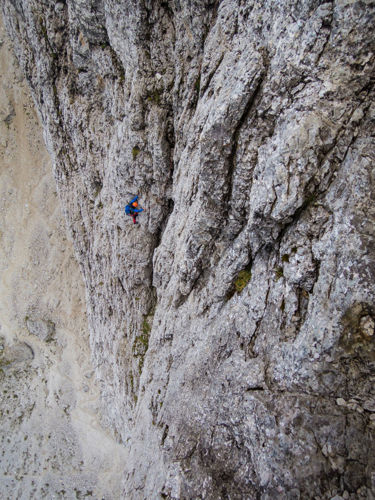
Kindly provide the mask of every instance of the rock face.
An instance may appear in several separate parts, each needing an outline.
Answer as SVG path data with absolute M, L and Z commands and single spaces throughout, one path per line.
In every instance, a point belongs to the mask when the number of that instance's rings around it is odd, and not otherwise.
M 78 266 L 74 258 L 71 242 L 67 240 L 64 222 L 59 205 L 49 157 L 44 145 L 40 125 L 26 85 L 11 53 L 9 40 L 0 24 L 0 256 L 0 430 L 1 455 L 0 466 L 0 495 L 2 499 L 82 498 L 90 493 L 97 498 L 115 499 L 121 497 L 121 480 L 125 451 L 100 424 L 99 390 L 95 383 L 94 370 L 90 357 L 84 302 L 84 290 Z
M 92 354 L 107 420 L 131 455 L 124 466 L 123 498 L 289 499 L 300 498 L 373 498 L 375 477 L 374 431 L 375 355 L 374 134 L 374 2 L 297 0 L 253 2 L 237 0 L 165 1 L 103 0 L 54 2 L 46 0 L 3 0 L 2 6 L 7 27 L 41 115 L 48 147 L 53 157 L 56 182 L 85 282 Z M 124 215 L 123 206 L 137 193 L 145 210 L 136 226 Z

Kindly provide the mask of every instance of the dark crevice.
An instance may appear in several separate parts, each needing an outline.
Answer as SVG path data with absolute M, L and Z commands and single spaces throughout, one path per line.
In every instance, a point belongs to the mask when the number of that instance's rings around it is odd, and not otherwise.
M 160 5 L 160 7 L 164 10 L 166 15 L 168 15 L 170 21 L 173 23 L 174 15 L 172 8 L 167 1 L 162 1 Z
M 350 149 L 353 145 L 357 138 L 354 134 L 347 148 L 341 161 L 341 163 L 342 165 L 345 161 L 347 157 L 348 153 Z M 329 187 L 331 183 L 330 183 L 328 187 Z
M 111 45 L 108 45 L 108 50 L 109 48 L 111 60 L 114 68 L 117 71 L 119 79 L 120 82 L 123 83 L 125 79 L 125 71 L 122 62 L 119 57 L 118 55 Z
M 287 91 L 290 99 L 292 100 L 296 98 L 296 96 L 304 90 L 307 84 L 307 80 L 306 75 L 303 73 L 298 76 L 298 77 L 297 81 L 295 83 L 293 82 L 292 86 L 287 88 Z M 295 89 L 301 84 L 303 85 L 300 89 L 296 90 Z
M 262 316 L 256 323 L 256 327 L 249 343 L 248 344 L 247 349 L 247 353 L 246 358 L 253 358 L 257 357 L 257 355 L 254 350 L 255 343 L 257 339 L 260 327 L 261 324 L 266 312 L 268 304 L 268 300 L 270 291 L 270 287 L 267 283 L 267 290 L 265 299 L 265 303 L 264 310 Z
M 167 122 L 164 135 L 166 150 L 166 154 L 168 157 L 167 161 L 169 164 L 169 170 L 167 182 L 166 191 L 168 194 L 168 189 L 172 190 L 173 185 L 174 167 L 174 158 L 173 158 L 176 139 L 173 118 L 173 109 L 170 105 L 169 113 L 166 118 Z M 153 247 L 150 264 L 151 272 L 151 284 L 153 284 L 153 260 L 155 251 L 159 246 L 161 242 L 170 217 L 174 209 L 174 200 L 171 198 L 167 198 L 164 202 L 163 213 L 163 217 L 159 226 L 153 237 Z
M 207 80 L 204 86 L 204 87 L 201 88 L 201 95 L 203 95 L 205 93 L 211 82 L 213 77 L 218 69 L 222 62 L 224 57 L 224 52 L 219 59 L 218 63 L 216 64 L 214 68 L 208 76 Z
M 174 307 L 177 309 L 181 307 L 187 300 L 188 299 L 190 294 L 194 287 L 194 285 L 193 285 L 190 291 L 187 295 L 183 295 L 181 292 L 174 300 Z
M 119 277 L 118 280 L 118 284 L 119 282 L 121 289 L 122 287 L 122 289 L 125 294 L 125 288 L 123 284 L 121 279 Z
M 169 158 L 168 157 L 169 167 L 169 177 L 167 183 L 171 190 L 173 185 L 174 167 L 173 155 L 175 144 L 175 133 L 173 124 L 173 120 L 170 120 L 167 125 L 165 135 L 165 139 L 167 146 Z M 168 223 L 169 218 L 174 210 L 174 201 L 172 198 L 168 198 L 164 203 L 163 218 L 159 227 L 154 236 L 154 251 L 160 244 L 166 227 Z M 172 115 L 172 109 L 171 112 Z
M 366 93 L 366 98 L 374 86 L 375 80 L 375 76 L 371 76 L 368 81 L 362 88 L 357 91 L 356 90 L 356 95 L 359 96 L 363 93 Z M 373 63 L 375 58 L 375 56 L 370 59 L 371 63 Z
M 327 36 L 322 48 L 315 62 L 315 66 L 317 67 L 318 66 L 327 46 L 329 42 L 332 30 L 333 14 L 332 12 L 329 18 L 330 19 L 323 19 L 321 27 L 327 30 L 328 30 Z
M 168 223 L 169 218 L 172 213 L 174 209 L 174 203 L 173 199 L 169 198 L 165 206 L 164 214 L 165 214 L 161 223 L 158 229 L 154 235 L 154 252 L 156 249 L 160 244 L 165 230 Z
M 298 301 L 298 310 L 297 308 L 298 323 L 297 321 L 295 336 L 293 340 L 296 338 L 305 320 L 307 312 L 310 296 L 308 292 L 302 288 L 298 288 L 296 292 Z
M 194 83 L 193 96 L 192 100 L 190 103 L 190 107 L 194 109 L 195 110 L 198 104 L 199 99 L 200 95 L 200 89 L 201 77 L 201 73 L 199 73 Z
M 311 293 L 316 282 L 318 281 L 320 274 L 321 260 L 319 260 L 313 257 L 313 261 L 315 269 L 315 275 L 314 284 L 311 288 L 311 290 L 307 290 Z
M 206 26 L 206 30 L 203 34 L 201 42 L 201 50 L 204 51 L 204 46 L 207 38 L 210 32 L 216 23 L 217 18 L 218 14 L 218 10 L 221 0 L 214 0 L 213 2 L 208 4 L 207 7 L 208 14 L 210 17 Z
M 233 133 L 231 141 L 232 145 L 231 151 L 227 161 L 228 162 L 227 181 L 227 191 L 224 203 L 225 203 L 227 215 L 229 211 L 229 201 L 232 195 L 233 185 L 233 180 L 235 169 L 239 135 L 242 128 L 246 122 L 250 113 L 251 112 L 258 97 L 261 91 L 265 77 L 264 73 L 260 75 L 259 81 L 255 89 L 247 103 L 243 112 Z
M 163 446 L 166 439 L 168 435 L 169 431 L 169 427 L 167 424 L 164 428 L 161 441 L 161 445 Z
M 250 358 L 254 358 L 257 357 L 257 353 L 256 355 L 254 351 L 255 342 L 257 338 L 257 336 L 261 321 L 264 318 L 260 318 L 256 323 L 256 327 L 251 339 L 247 346 L 246 359 Z

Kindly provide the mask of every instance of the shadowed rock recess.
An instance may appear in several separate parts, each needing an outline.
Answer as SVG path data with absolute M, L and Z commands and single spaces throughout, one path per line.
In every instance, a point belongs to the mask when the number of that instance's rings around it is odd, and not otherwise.
M 91 349 L 107 421 L 130 454 L 124 466 L 123 499 L 284 499 L 375 498 L 375 314 L 374 33 L 374 1 L 252 0 L 84 0 L 2 0 L 3 17 L 42 118 L 58 189 L 86 287 Z M 124 215 L 123 206 L 137 193 L 144 208 L 137 227 Z

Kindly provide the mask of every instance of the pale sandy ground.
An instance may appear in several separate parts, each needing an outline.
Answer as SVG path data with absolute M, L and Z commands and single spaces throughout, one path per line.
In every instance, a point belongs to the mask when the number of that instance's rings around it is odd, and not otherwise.
M 125 458 L 124 451 L 100 425 L 99 397 L 90 360 L 83 285 L 70 242 L 67 236 L 55 188 L 49 156 L 44 145 L 40 124 L 27 88 L 17 67 L 2 25 L 0 23 L 0 385 L 0 438 L 1 442 L 0 469 L 0 498 L 120 498 L 121 475 Z M 51 339 L 43 340 L 43 333 L 55 323 L 55 332 L 51 334 Z

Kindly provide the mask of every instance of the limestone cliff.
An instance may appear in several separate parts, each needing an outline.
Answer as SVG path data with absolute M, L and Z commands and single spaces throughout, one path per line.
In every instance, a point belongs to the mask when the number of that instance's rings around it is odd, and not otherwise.
M 107 420 L 130 455 L 124 466 L 123 498 L 289 499 L 300 498 L 373 498 L 375 483 L 374 426 L 375 298 L 374 193 L 374 1 L 265 0 L 261 2 L 236 0 L 66 0 L 3 0 L 2 6 L 7 28 L 41 115 L 59 193 L 86 289 L 91 351 Z M 123 206 L 137 193 L 145 210 L 136 226 L 124 215 Z
M 0 437 L 1 447 L 0 472 L 0 499 L 81 498 L 90 491 L 98 498 L 115 499 L 121 496 L 121 478 L 125 451 L 100 424 L 99 392 L 90 358 L 84 300 L 84 290 L 78 267 L 74 257 L 71 243 L 67 237 L 51 170 L 51 163 L 43 142 L 41 127 L 26 85 L 10 51 L 10 44 L 0 23 L 0 192 L 0 259 L 1 271 L 0 294 Z

